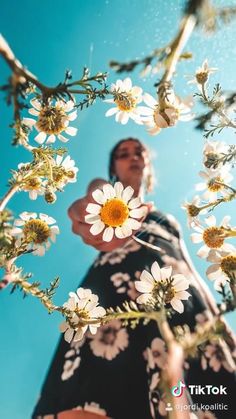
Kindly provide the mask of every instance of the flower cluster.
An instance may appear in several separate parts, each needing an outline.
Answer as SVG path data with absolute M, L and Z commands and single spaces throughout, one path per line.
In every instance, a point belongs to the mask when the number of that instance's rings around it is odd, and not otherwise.
M 44 195 L 46 202 L 51 203 L 56 200 L 56 191 L 62 191 L 65 186 L 69 183 L 77 182 L 76 181 L 78 169 L 75 165 L 75 161 L 68 155 L 64 158 L 60 154 L 55 157 L 49 156 L 42 162 L 35 164 L 29 162 L 18 164 L 18 170 L 13 172 L 13 182 L 16 182 L 19 186 L 19 190 L 29 193 L 29 199 L 36 200 L 39 195 Z
M 196 184 L 196 190 L 199 192 L 204 191 L 201 196 L 195 196 L 191 202 L 186 202 L 183 206 L 187 213 L 188 219 L 188 226 L 193 228 L 196 232 L 191 235 L 192 242 L 197 243 L 203 242 L 202 247 L 198 250 L 197 255 L 211 263 L 206 272 L 207 277 L 211 280 L 214 280 L 215 289 L 221 292 L 223 287 L 227 284 L 234 285 L 236 280 L 236 248 L 226 240 L 236 236 L 236 229 L 229 224 L 230 220 L 230 216 L 225 216 L 221 223 L 217 224 L 216 217 L 212 215 L 205 218 L 204 221 L 200 220 L 200 216 L 208 211 L 212 210 L 221 203 L 230 201 L 236 198 L 236 190 L 231 185 L 233 178 L 231 171 L 232 167 L 232 160 L 234 157 L 234 147 L 228 145 L 224 142 L 216 141 L 208 139 L 209 135 L 213 135 L 216 131 L 213 129 L 205 135 L 207 139 L 203 148 L 203 163 L 204 169 L 199 172 L 202 182 Z M 224 111 L 223 100 L 219 86 L 214 89 L 213 98 L 208 97 L 207 86 L 210 74 L 217 70 L 208 66 L 207 60 L 205 60 L 202 66 L 196 70 L 194 78 L 188 83 L 196 83 L 202 94 L 197 94 L 207 106 L 225 120 L 228 126 L 233 126 L 232 122 L 227 116 Z M 220 124 L 216 128 L 222 129 L 224 125 Z
M 192 98 L 181 100 L 174 95 L 173 91 L 168 95 L 168 99 L 164 105 L 147 93 L 144 94 L 141 88 L 137 86 L 133 86 L 130 77 L 123 80 L 117 80 L 116 84 L 112 84 L 111 88 L 111 92 L 113 95 L 113 99 L 104 100 L 105 102 L 112 103 L 117 106 L 111 108 L 106 112 L 106 116 L 110 116 L 115 115 L 116 121 L 125 124 L 131 119 L 138 124 L 145 124 L 150 135 L 155 135 L 159 133 L 161 129 L 173 126 L 179 121 L 189 121 L 194 117 L 190 112 L 193 105 Z M 146 106 L 139 106 L 143 100 Z

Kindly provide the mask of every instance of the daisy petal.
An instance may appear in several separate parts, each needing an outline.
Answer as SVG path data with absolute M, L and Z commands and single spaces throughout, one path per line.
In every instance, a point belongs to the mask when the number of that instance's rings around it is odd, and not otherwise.
M 91 214 L 97 215 L 99 214 L 101 210 L 101 206 L 97 204 L 89 203 L 86 208 L 86 211 Z
M 104 230 L 103 236 L 103 240 L 106 242 L 110 242 L 112 240 L 114 233 L 114 229 L 110 226 L 108 227 Z
M 125 223 L 124 225 L 129 227 L 129 228 L 133 230 L 137 230 L 141 227 L 141 223 L 138 221 L 134 219 L 130 218 L 128 218 L 128 219 Z
M 105 226 L 105 225 L 102 221 L 98 220 L 98 221 L 94 223 L 90 229 L 91 234 L 93 235 L 97 235 L 101 233 Z
M 93 190 L 92 195 L 93 199 L 97 202 L 102 205 L 106 202 L 106 197 L 105 197 L 103 192 L 99 189 L 98 189 L 94 191 Z
M 121 182 L 117 182 L 114 184 L 114 188 L 115 192 L 117 198 L 121 198 L 122 197 L 122 193 L 124 189 L 124 188 Z
M 118 112 L 118 108 L 116 107 L 117 108 L 112 108 L 108 110 L 105 114 L 106 118 L 107 117 L 111 116 L 117 113 Z
M 130 200 L 134 193 L 134 189 L 130 186 L 129 186 L 125 188 L 122 194 L 122 198 L 125 202 L 126 203 Z
M 73 136 L 75 136 L 76 135 L 78 130 L 77 129 L 77 128 L 69 126 L 69 127 L 66 128 L 65 131 L 68 135 Z
M 104 186 L 103 184 L 103 189 L 104 195 L 106 199 L 106 200 L 111 199 L 115 197 L 115 191 L 111 184 L 105 184 Z
M 175 310 L 180 313 L 183 313 L 184 309 L 183 302 L 182 304 L 181 300 L 179 300 L 176 298 L 174 299 L 172 299 L 170 303 L 174 310 Z
M 33 139 L 36 139 L 34 140 L 40 144 L 43 144 L 46 139 L 47 135 L 45 134 L 47 133 L 41 132 Z

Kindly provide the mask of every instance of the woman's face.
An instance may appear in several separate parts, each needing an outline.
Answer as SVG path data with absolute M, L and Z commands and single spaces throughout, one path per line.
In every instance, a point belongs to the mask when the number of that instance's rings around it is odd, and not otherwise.
M 118 148 L 115 153 L 114 164 L 114 173 L 117 178 L 126 186 L 128 185 L 133 186 L 140 187 L 144 176 L 148 168 L 149 161 L 147 153 L 143 146 L 138 142 L 134 140 L 129 140 L 122 143 Z

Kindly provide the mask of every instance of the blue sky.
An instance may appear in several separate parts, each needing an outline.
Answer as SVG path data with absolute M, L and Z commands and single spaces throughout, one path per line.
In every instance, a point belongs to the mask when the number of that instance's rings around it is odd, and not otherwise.
M 90 66 L 92 72 L 109 71 L 109 82 L 115 81 L 118 77 L 107 65 L 111 59 L 124 61 L 144 56 L 154 49 L 167 43 L 176 33 L 184 2 L 172 0 L 159 1 L 145 0 L 72 0 L 68 2 L 61 0 L 24 0 L 20 2 L 14 1 L 1 3 L 0 31 L 5 36 L 18 58 L 44 83 L 52 85 L 62 80 L 66 69 L 71 69 L 75 78 L 80 76 L 84 65 Z M 74 159 L 79 169 L 78 182 L 67 187 L 54 206 L 47 206 L 41 197 L 33 203 L 24 192 L 11 199 L 10 207 L 16 216 L 24 210 L 47 213 L 57 219 L 61 232 L 56 243 L 42 259 L 30 256 L 21 258 L 26 272 L 33 271 L 35 280 L 40 280 L 45 288 L 57 274 L 61 279 L 61 284 L 54 301 L 61 305 L 67 298 L 67 294 L 79 284 L 96 254 L 95 250 L 82 244 L 80 238 L 72 234 L 67 212 L 68 206 L 85 192 L 88 182 L 95 177 L 107 177 L 108 152 L 120 138 L 131 136 L 139 137 L 153 150 L 154 164 L 158 182 L 155 191 L 147 198 L 154 201 L 160 210 L 173 214 L 181 222 L 188 249 L 199 272 L 204 276 L 207 265 L 196 257 L 196 247 L 190 242 L 185 215 L 180 206 L 185 199 L 191 199 L 194 193 L 194 184 L 199 181 L 198 172 L 201 167 L 202 134 L 194 129 L 194 123 L 179 123 L 176 127 L 163 131 L 158 137 L 150 137 L 143 128 L 130 122 L 125 126 L 118 125 L 113 118 L 104 118 L 108 105 L 98 101 L 94 106 L 82 112 L 75 124 L 79 130 L 76 138 L 72 138 L 68 146 L 69 153 Z M 49 316 L 41 304 L 30 297 L 23 300 L 19 291 L 10 296 L 8 288 L 0 295 L 2 315 L 0 319 L 1 337 L 0 417 L 7 419 L 28 419 L 37 399 L 46 370 L 53 353 L 59 335 L 58 328 L 61 318 L 57 314 Z M 194 88 L 186 84 L 184 76 L 194 73 L 195 68 L 207 57 L 211 66 L 220 69 L 212 78 L 212 84 L 219 81 L 226 90 L 234 89 L 236 81 L 235 71 L 236 59 L 236 27 L 233 22 L 210 38 L 197 29 L 185 50 L 193 52 L 193 60 L 180 63 L 174 80 L 177 92 L 182 96 L 194 93 Z M 0 183 L 1 193 L 6 192 L 10 169 L 29 159 L 27 151 L 10 146 L 12 134 L 9 125 L 12 120 L 12 110 L 6 106 L 1 95 L 1 114 L 0 123 L 1 139 L 0 154 L 1 174 Z M 132 76 L 132 81 L 153 95 L 155 78 L 140 79 L 137 70 Z M 0 84 L 4 84 L 9 74 L 6 64 L 1 60 Z M 234 141 L 232 131 L 225 131 L 218 138 L 230 143 Z M 225 207 L 215 213 L 220 217 L 225 214 Z M 215 1 L 219 5 L 233 4 L 225 1 Z M 232 203 L 226 213 L 234 214 Z M 233 316 L 229 316 L 230 323 L 235 327 Z

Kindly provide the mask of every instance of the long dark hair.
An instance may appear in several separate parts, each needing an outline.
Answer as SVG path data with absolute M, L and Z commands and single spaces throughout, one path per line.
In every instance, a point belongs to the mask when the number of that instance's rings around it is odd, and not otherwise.
M 110 181 L 113 182 L 118 179 L 115 177 L 114 168 L 116 152 L 122 143 L 129 141 L 134 141 L 138 143 L 145 151 L 147 154 L 149 162 L 148 165 L 148 172 L 144 180 L 146 192 L 151 192 L 153 189 L 154 183 L 154 179 L 153 170 L 150 159 L 150 153 L 148 149 L 139 139 L 131 137 L 127 137 L 129 138 L 122 139 L 114 146 L 110 153 L 109 164 L 108 169 L 108 173 Z

